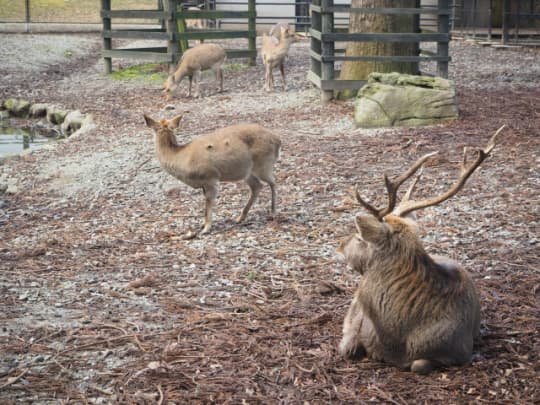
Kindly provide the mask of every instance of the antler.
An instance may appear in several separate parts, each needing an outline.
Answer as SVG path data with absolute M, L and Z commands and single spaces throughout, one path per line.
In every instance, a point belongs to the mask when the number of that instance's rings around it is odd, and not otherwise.
M 370 204 L 361 197 L 357 186 L 355 193 L 357 201 L 367 210 L 380 220 L 393 211 L 397 201 L 397 192 L 400 186 L 409 178 L 415 174 L 417 170 L 421 168 L 426 161 L 439 152 L 435 151 L 427 154 L 418 159 L 406 172 L 393 181 L 391 181 L 385 173 L 384 179 L 388 195 L 388 207 L 376 208 Z M 409 196 L 418 178 L 414 182 L 412 188 L 407 192 Z
M 414 211 L 431 206 L 436 205 L 446 200 L 455 195 L 458 191 L 462 189 L 467 180 L 470 176 L 480 165 L 487 157 L 497 144 L 498 136 L 505 126 L 505 125 L 499 128 L 491 138 L 485 148 L 477 150 L 477 156 L 473 163 L 467 166 L 467 147 L 464 148 L 464 153 L 463 160 L 460 167 L 460 176 L 456 182 L 447 191 L 436 197 L 431 198 L 419 201 L 408 200 L 401 203 L 394 211 L 394 215 L 402 217 Z

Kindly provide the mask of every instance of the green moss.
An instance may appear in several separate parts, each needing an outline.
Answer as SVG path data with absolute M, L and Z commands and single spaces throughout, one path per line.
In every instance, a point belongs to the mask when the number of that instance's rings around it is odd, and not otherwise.
M 136 65 L 123 69 L 119 69 L 111 73 L 110 77 L 115 80 L 138 80 L 146 82 L 161 82 L 165 81 L 167 77 L 167 73 L 163 70 L 162 65 L 154 63 L 148 63 L 146 64 Z

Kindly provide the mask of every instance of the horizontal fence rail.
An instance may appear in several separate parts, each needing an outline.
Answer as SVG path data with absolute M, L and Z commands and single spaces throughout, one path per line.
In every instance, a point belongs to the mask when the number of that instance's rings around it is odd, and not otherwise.
M 335 91 L 346 90 L 357 90 L 365 84 L 365 80 L 347 80 L 339 79 L 339 71 L 335 64 L 336 62 L 351 61 L 390 62 L 433 62 L 437 64 L 437 75 L 447 77 L 450 58 L 448 50 L 451 8 L 448 0 L 438 0 L 438 7 L 402 8 L 352 8 L 348 5 L 336 5 L 333 0 L 314 0 L 311 9 L 312 14 L 311 43 L 310 55 L 311 59 L 311 68 L 307 78 L 320 89 L 323 102 L 333 98 Z M 352 33 L 344 32 L 335 26 L 335 13 L 351 13 L 351 12 L 375 14 L 380 15 L 409 15 L 418 17 L 418 30 L 421 25 L 421 15 L 428 15 L 435 16 L 433 20 L 434 30 L 414 33 L 386 33 L 368 32 Z M 342 46 L 348 42 L 405 43 L 418 43 L 418 55 L 403 56 L 385 55 L 368 55 L 354 56 L 344 55 L 345 50 Z M 420 43 L 437 43 L 437 52 L 420 49 Z M 337 46 L 338 42 L 341 48 Z
M 249 0 L 243 3 L 247 10 L 217 10 L 213 9 L 193 10 L 187 10 L 179 0 L 162 0 L 163 9 L 154 10 L 111 10 L 111 0 L 101 0 L 101 10 L 100 14 L 102 18 L 103 55 L 105 62 L 105 69 L 107 73 L 112 73 L 112 58 L 133 58 L 168 63 L 174 66 L 180 59 L 181 53 L 188 48 L 188 40 L 225 39 L 246 38 L 248 42 L 248 49 L 225 49 L 228 58 L 248 58 L 251 64 L 255 63 L 256 53 L 256 38 L 255 21 L 256 17 L 255 0 Z M 241 18 L 248 29 L 229 30 L 212 28 L 200 29 L 185 29 L 185 20 L 199 18 L 208 20 L 217 19 Z M 135 19 L 154 18 L 161 28 L 112 29 L 112 19 Z M 126 48 L 113 48 L 113 39 L 133 39 L 160 40 L 165 42 L 166 46 L 154 47 Z

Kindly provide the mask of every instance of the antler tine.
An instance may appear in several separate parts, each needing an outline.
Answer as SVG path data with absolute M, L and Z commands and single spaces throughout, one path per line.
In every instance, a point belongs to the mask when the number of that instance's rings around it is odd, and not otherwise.
M 395 215 L 402 217 L 414 211 L 431 206 L 436 205 L 448 199 L 456 194 L 464 185 L 470 176 L 480 165 L 487 157 L 496 145 L 498 136 L 504 127 L 504 126 L 497 130 L 497 131 L 492 137 L 485 148 L 477 150 L 477 156 L 473 163 L 466 167 L 466 147 L 465 149 L 463 162 L 462 164 L 460 176 L 454 184 L 447 191 L 436 197 L 419 201 L 407 201 L 401 204 L 394 212 Z
M 384 176 L 385 185 L 387 190 L 388 198 L 388 207 L 377 208 L 370 204 L 361 197 L 357 187 L 355 191 L 356 199 L 363 207 L 380 220 L 394 209 L 397 201 L 397 192 L 400 186 L 418 170 L 430 158 L 438 153 L 438 150 L 427 154 L 418 159 L 408 170 L 394 181 L 390 180 L 386 174 Z
M 380 214 L 380 218 L 382 218 L 386 215 L 393 211 L 397 202 L 397 192 L 400 186 L 408 179 L 415 174 L 417 170 L 421 168 L 426 161 L 437 154 L 439 153 L 437 151 L 426 154 L 421 157 L 403 174 L 393 181 L 389 180 L 385 174 L 385 182 L 388 194 L 388 205 L 386 209 L 382 210 Z
M 379 215 L 380 215 L 381 210 L 376 208 L 367 202 L 361 197 L 357 185 L 355 192 L 356 198 L 359 203 L 367 210 L 376 217 L 380 219 Z
M 507 125 L 502 125 L 495 133 L 491 138 L 487 145 L 486 146 L 483 151 L 485 154 L 489 154 L 494 147 L 496 146 L 498 139 L 498 137 L 501 132 L 506 126 Z
M 409 187 L 401 201 L 404 202 L 410 200 L 410 198 L 415 188 L 423 173 L 423 165 L 418 172 L 416 176 Z

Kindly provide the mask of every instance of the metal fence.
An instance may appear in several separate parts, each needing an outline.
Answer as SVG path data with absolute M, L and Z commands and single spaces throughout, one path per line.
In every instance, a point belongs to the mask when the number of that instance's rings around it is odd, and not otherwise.
M 500 40 L 504 43 L 509 43 L 523 45 L 540 45 L 540 0 L 455 0 L 453 6 L 452 31 L 457 35 L 471 38 L 493 40 Z

